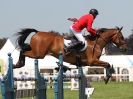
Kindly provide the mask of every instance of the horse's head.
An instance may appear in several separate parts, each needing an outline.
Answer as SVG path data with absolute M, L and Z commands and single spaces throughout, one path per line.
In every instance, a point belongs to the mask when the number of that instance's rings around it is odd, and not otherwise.
M 127 49 L 128 48 L 127 45 L 126 41 L 124 39 L 123 35 L 121 31 L 123 27 L 120 28 L 116 27 L 118 28 L 114 29 L 115 30 L 111 32 L 113 32 L 113 36 L 112 36 L 111 40 L 120 50 L 121 51 L 123 52 L 124 50 L 124 53 Z

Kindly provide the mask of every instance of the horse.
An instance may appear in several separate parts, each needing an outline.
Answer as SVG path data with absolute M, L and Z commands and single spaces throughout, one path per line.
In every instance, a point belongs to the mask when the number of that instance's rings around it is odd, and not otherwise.
M 76 64 L 76 59 L 77 51 L 71 51 L 67 53 L 65 53 L 64 48 L 65 50 L 64 41 L 64 36 L 58 33 L 50 32 L 39 31 L 35 29 L 27 28 L 23 29 L 17 33 L 17 41 L 18 45 L 20 48 L 20 53 L 18 62 L 15 64 L 14 65 L 14 69 L 17 68 L 23 67 L 25 64 L 25 57 L 28 57 L 36 59 L 42 59 L 47 55 L 49 54 L 57 58 L 58 58 L 60 51 L 63 51 L 64 61 L 74 65 Z M 98 66 L 106 68 L 108 78 L 110 78 L 112 74 L 113 72 L 114 74 L 114 70 L 108 62 L 102 61 L 100 59 L 102 52 L 103 48 L 109 43 L 111 42 L 115 44 L 120 50 L 126 51 L 127 47 L 126 41 L 124 39 L 122 32 L 121 33 L 122 27 L 120 28 L 116 27 L 118 28 L 103 28 L 99 29 L 99 35 L 98 37 L 86 36 L 85 38 L 87 42 L 87 47 L 84 51 L 80 52 L 82 65 L 85 66 Z M 34 33 L 32 32 L 36 33 L 31 37 L 30 44 L 25 43 L 25 41 L 29 34 Z

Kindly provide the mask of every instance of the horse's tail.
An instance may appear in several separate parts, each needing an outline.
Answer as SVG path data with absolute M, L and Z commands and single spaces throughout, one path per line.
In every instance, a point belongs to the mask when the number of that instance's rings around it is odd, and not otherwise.
M 21 31 L 17 33 L 18 37 L 17 40 L 18 46 L 22 49 L 25 43 L 24 43 L 29 34 L 33 32 L 37 33 L 38 31 L 34 29 L 26 28 L 27 29 L 22 29 Z

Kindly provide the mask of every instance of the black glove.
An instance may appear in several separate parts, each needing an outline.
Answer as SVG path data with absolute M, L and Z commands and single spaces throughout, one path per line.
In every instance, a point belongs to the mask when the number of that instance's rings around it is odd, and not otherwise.
M 99 32 L 96 32 L 96 36 L 99 37 L 100 36 Z

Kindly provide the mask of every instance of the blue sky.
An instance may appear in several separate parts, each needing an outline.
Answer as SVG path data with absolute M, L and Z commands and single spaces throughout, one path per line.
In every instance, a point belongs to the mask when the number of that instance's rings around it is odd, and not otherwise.
M 88 13 L 91 8 L 95 8 L 100 11 L 99 12 L 100 15 L 97 17 L 93 25 L 94 28 L 114 28 L 115 26 L 124 27 L 122 32 L 125 37 L 128 37 L 131 33 L 132 28 L 133 30 L 133 11 L 132 13 L 133 5 L 133 0 L 0 0 L 0 35 L 1 37 L 5 37 L 14 38 L 13 34 L 19 31 L 23 28 L 34 28 L 38 30 L 44 31 L 48 31 L 53 30 L 60 32 L 69 32 L 69 27 L 72 23 L 66 20 L 70 17 L 75 17 L 79 18 L 82 15 Z

